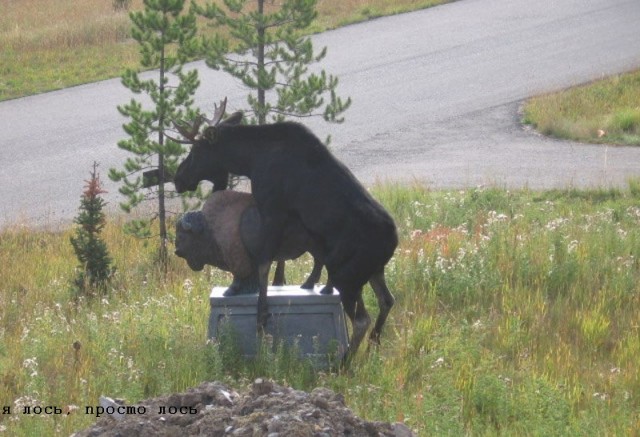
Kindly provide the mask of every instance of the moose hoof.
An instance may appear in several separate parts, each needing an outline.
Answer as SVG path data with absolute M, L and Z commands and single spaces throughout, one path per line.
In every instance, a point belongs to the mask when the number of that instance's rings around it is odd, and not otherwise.
M 259 289 L 257 281 L 250 278 L 238 278 L 234 277 L 234 279 L 232 283 L 229 287 L 222 295 L 226 297 L 240 295 L 246 295 L 257 294 Z
M 248 286 L 246 287 L 229 287 L 224 293 L 223 291 L 223 296 L 228 297 L 232 296 L 257 294 L 257 290 L 253 287 Z
M 241 294 L 237 288 L 232 286 L 233 287 L 229 287 L 226 291 L 223 292 L 223 296 L 227 297 L 234 296 L 240 294 Z
M 332 286 L 325 286 L 320 290 L 320 294 L 327 295 L 332 295 L 334 291 Z
M 302 289 L 311 290 L 313 289 L 315 284 L 312 282 L 305 282 L 299 287 Z

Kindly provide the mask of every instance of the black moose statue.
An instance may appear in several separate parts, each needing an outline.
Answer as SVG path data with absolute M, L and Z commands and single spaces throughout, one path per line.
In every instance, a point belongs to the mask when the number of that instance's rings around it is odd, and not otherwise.
M 293 122 L 282 122 L 266 125 L 241 125 L 243 113 L 237 112 L 223 120 L 227 99 L 217 106 L 212 121 L 200 116 L 193 124 L 174 123 L 186 142 L 192 145 L 189 154 L 179 166 L 174 179 L 176 189 L 179 193 L 196 189 L 203 179 L 223 184 L 230 173 L 248 177 L 262 224 L 262 233 L 257 254 L 259 286 L 258 305 L 258 329 L 264 329 L 268 318 L 267 297 L 267 278 L 270 265 L 281 243 L 285 226 L 292 215 L 298 218 L 321 249 L 330 282 L 339 292 L 343 307 L 352 324 L 352 335 L 345 359 L 349 359 L 355 354 L 371 323 L 362 295 L 363 286 L 369 282 L 377 298 L 379 313 L 369 339 L 379 344 L 381 331 L 395 299 L 385 283 L 384 268 L 393 255 L 398 243 L 397 231 L 393 219 L 359 182 L 346 166 L 342 164 L 314 134 L 301 124 Z

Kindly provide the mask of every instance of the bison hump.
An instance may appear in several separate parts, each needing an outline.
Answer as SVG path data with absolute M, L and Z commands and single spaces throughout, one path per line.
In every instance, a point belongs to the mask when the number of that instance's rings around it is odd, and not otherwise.
M 223 190 L 212 193 L 203 206 L 202 210 L 212 236 L 216 241 L 222 255 L 230 270 L 240 277 L 246 277 L 252 273 L 252 263 L 244 243 L 240 226 L 241 218 L 246 209 L 256 205 L 251 194 L 228 190 Z
M 250 257 L 256 260 L 260 249 L 260 241 L 262 229 L 262 221 L 257 207 L 254 205 L 245 209 L 240 220 L 240 230 L 242 241 Z

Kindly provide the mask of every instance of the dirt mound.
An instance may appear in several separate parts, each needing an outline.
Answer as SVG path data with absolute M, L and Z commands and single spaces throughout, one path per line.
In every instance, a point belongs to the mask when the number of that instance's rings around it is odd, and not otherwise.
M 109 399 L 100 399 L 105 411 L 113 414 L 103 414 L 92 427 L 74 434 L 73 437 L 196 436 L 258 436 L 277 437 L 292 436 L 296 437 L 367 436 L 407 437 L 416 435 L 402 423 L 393 424 L 378 422 L 369 422 L 356 417 L 345 405 L 343 396 L 325 388 L 317 388 L 309 393 L 278 385 L 270 381 L 258 379 L 246 391 L 238 392 L 219 382 L 207 382 L 186 392 L 147 400 L 133 406 L 127 406 L 114 403 Z

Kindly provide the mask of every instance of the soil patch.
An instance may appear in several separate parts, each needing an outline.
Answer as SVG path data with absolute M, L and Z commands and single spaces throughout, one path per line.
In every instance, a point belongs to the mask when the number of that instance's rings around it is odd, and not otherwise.
M 101 406 L 113 415 L 104 413 L 92 427 L 76 433 L 71 437 L 125 437 L 148 436 L 168 437 L 179 436 L 255 436 L 278 437 L 291 436 L 295 437 L 366 436 L 407 437 L 416 436 L 408 427 L 401 423 L 370 422 L 357 417 L 346 406 L 343 396 L 325 388 L 317 388 L 309 393 L 282 386 L 268 380 L 258 379 L 251 386 L 241 391 L 237 391 L 220 382 L 206 382 L 185 392 L 146 400 L 131 406 L 121 405 L 107 398 L 101 398 Z

